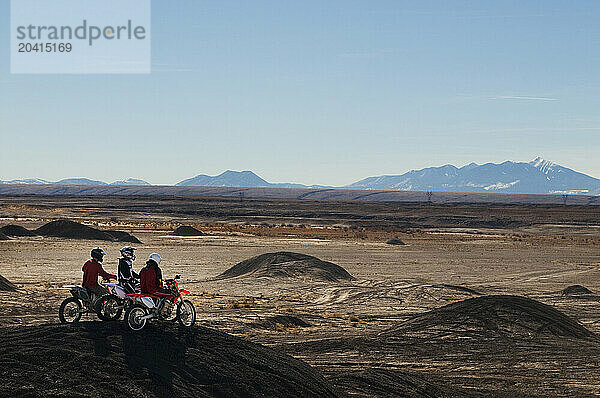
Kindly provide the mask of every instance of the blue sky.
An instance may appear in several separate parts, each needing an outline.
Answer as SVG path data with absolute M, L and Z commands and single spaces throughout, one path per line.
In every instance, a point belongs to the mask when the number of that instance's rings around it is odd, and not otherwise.
M 472 162 L 528 161 L 539 156 L 600 178 L 600 1 L 236 1 L 152 1 L 152 75 L 10 75 L 9 1 L 0 3 L 0 33 L 0 147 L 0 179 L 38 177 L 50 180 L 80 176 L 110 181 L 134 176 L 156 184 L 171 184 L 198 174 L 217 174 L 225 170 L 252 170 L 271 182 L 341 185 L 374 175 L 403 173 L 411 169 L 450 163 L 460 166 Z

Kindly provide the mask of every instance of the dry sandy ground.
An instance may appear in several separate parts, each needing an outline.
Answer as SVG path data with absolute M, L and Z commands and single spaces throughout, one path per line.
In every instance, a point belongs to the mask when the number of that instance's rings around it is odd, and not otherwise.
M 183 274 L 182 284 L 193 293 L 201 324 L 282 350 L 315 366 L 339 387 L 352 396 L 402 396 L 400 380 L 415 376 L 418 383 L 432 382 L 454 390 L 454 394 L 508 396 L 592 396 L 600 393 L 599 343 L 568 338 L 494 339 L 473 340 L 472 336 L 431 337 L 426 334 L 401 336 L 390 341 L 378 335 L 415 315 L 460 300 L 488 294 L 509 294 L 525 296 L 548 304 L 579 321 L 589 330 L 600 334 L 600 300 L 597 296 L 571 297 L 561 295 L 561 290 L 570 285 L 580 284 L 600 294 L 600 228 L 595 224 L 571 226 L 565 223 L 552 225 L 528 225 L 512 229 L 463 229 L 431 228 L 400 235 L 406 246 L 389 246 L 379 239 L 355 239 L 347 236 L 328 239 L 307 239 L 319 230 L 286 236 L 269 236 L 205 227 L 206 236 L 185 238 L 170 236 L 167 231 L 151 231 L 146 224 L 119 229 L 129 230 L 143 242 L 137 253 L 136 267 L 140 268 L 148 254 L 158 251 L 164 260 L 161 266 L 165 275 Z M 114 243 L 31 237 L 0 242 L 0 274 L 23 289 L 19 294 L 0 293 L 0 326 L 57 322 L 57 308 L 68 293 L 58 287 L 80 281 L 82 265 L 93 246 L 102 246 L 108 253 L 104 268 L 115 273 L 120 243 Z M 260 253 L 287 251 L 309 254 L 342 266 L 355 277 L 355 281 L 339 283 L 243 278 L 215 281 L 210 279 L 241 261 Z M 279 324 L 261 327 L 261 322 L 273 315 L 293 315 L 309 323 L 310 327 Z M 0 224 L 16 223 L 30 227 L 40 226 L 40 219 L 4 219 Z

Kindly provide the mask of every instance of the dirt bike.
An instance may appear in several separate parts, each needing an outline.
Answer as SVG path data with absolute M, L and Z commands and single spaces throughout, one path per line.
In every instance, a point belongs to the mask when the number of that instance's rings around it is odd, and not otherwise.
M 119 284 L 104 282 L 99 284 L 108 290 L 108 294 L 100 297 L 95 307 L 98 312 L 99 319 L 110 321 L 119 319 L 124 311 L 126 311 L 133 303 L 133 299 L 129 297 L 124 287 Z M 139 285 L 133 289 L 139 292 Z
M 130 330 L 137 331 L 142 330 L 150 319 L 178 321 L 181 326 L 188 328 L 193 326 L 196 320 L 196 311 L 192 301 L 182 299 L 182 294 L 190 294 L 190 292 L 184 289 L 180 289 L 177 282 L 180 278 L 180 275 L 176 275 L 174 279 L 168 279 L 164 281 L 165 286 L 171 293 L 139 294 L 128 294 L 133 300 L 133 304 L 125 313 L 124 320 Z
M 76 285 L 68 285 L 63 287 L 63 289 L 69 289 L 72 296 L 64 300 L 61 304 L 59 310 L 59 318 L 62 323 L 73 323 L 78 322 L 83 314 L 89 313 L 93 313 L 103 320 L 102 309 L 99 305 L 100 302 L 99 297 L 90 294 L 86 288 Z M 109 293 L 107 289 L 107 296 Z

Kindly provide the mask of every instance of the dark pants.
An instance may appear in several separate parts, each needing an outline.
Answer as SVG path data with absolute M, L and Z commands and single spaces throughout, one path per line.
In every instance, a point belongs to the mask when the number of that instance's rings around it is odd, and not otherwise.
M 87 287 L 88 292 L 94 296 L 91 296 L 90 301 L 94 302 L 95 300 L 104 295 L 109 293 L 108 290 L 99 285 L 97 285 L 93 287 Z
M 123 287 L 123 288 L 127 294 L 132 294 L 136 293 L 136 285 L 135 281 L 129 280 L 120 280 L 119 283 L 120 286 Z

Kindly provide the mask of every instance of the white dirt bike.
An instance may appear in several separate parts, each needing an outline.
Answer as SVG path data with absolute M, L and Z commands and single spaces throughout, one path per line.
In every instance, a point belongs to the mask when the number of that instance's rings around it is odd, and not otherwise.
M 64 300 L 61 304 L 59 310 L 59 318 L 62 323 L 74 323 L 78 322 L 83 314 L 90 313 L 96 314 L 101 319 L 103 319 L 102 310 L 99 304 L 101 300 L 93 294 L 89 293 L 88 289 L 77 285 L 68 285 L 63 287 L 63 289 L 69 289 L 72 296 Z M 108 289 L 105 295 L 109 294 Z

